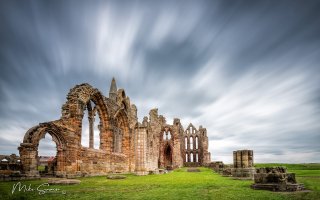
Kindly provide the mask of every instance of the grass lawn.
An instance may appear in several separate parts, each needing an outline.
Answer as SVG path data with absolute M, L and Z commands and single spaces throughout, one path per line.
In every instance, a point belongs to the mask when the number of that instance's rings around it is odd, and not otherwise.
M 206 168 L 200 168 L 202 172 L 186 172 L 186 168 L 178 169 L 171 173 L 162 175 L 153 175 L 143 176 L 127 175 L 127 179 L 117 180 L 106 179 L 106 177 L 98 177 L 78 178 L 82 181 L 80 185 L 57 186 L 55 185 L 43 188 L 59 189 L 62 190 L 55 194 L 47 194 L 39 195 L 36 189 L 41 183 L 46 183 L 46 180 L 28 181 L 23 181 L 22 183 L 32 187 L 36 191 L 26 192 L 22 192 L 16 191 L 11 195 L 12 186 L 18 182 L 0 182 L 0 199 L 77 199 L 159 199 L 163 200 L 170 199 L 238 199 L 242 200 L 253 199 L 320 199 L 320 167 L 311 169 L 299 166 L 299 168 L 289 169 L 290 172 L 296 172 L 298 181 L 305 184 L 308 190 L 309 188 L 313 192 L 305 193 L 277 193 L 268 191 L 254 190 L 250 188 L 252 181 L 248 181 L 234 180 L 228 177 L 223 177 Z M 63 195 L 61 191 L 66 191 Z

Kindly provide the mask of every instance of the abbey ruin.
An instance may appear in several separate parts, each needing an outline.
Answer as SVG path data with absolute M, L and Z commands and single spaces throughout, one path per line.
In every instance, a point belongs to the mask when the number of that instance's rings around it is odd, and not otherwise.
M 173 120 L 173 124 L 167 124 L 165 117 L 158 115 L 158 109 L 152 109 L 149 113 L 149 117 L 144 117 L 141 123 L 138 122 L 137 111 L 137 107 L 131 103 L 129 98 L 123 89 L 117 89 L 116 82 L 113 78 L 108 97 L 104 96 L 99 90 L 86 83 L 78 85 L 71 89 L 67 96 L 67 101 L 62 107 L 60 119 L 48 122 L 41 123 L 31 128 L 27 131 L 19 148 L 20 158 L 22 166 L 22 173 L 27 177 L 39 177 L 38 164 L 38 150 L 39 142 L 46 134 L 50 134 L 57 147 L 57 153 L 53 165 L 54 175 L 60 177 L 71 177 L 91 175 L 103 175 L 109 173 L 113 173 L 132 172 L 140 175 L 144 175 L 152 172 L 156 172 L 160 169 L 172 169 L 184 166 L 201 166 L 209 163 L 211 159 L 208 150 L 208 143 L 207 130 L 201 126 L 198 129 L 190 123 L 185 130 L 181 124 L 180 119 L 176 118 Z M 84 120 L 88 120 L 89 126 L 89 147 L 84 147 L 81 143 L 83 124 Z M 99 134 L 100 144 L 98 148 L 94 147 L 95 134 Z M 84 112 L 88 112 L 88 118 L 84 117 Z M 95 120 L 96 115 L 100 122 L 97 124 Z

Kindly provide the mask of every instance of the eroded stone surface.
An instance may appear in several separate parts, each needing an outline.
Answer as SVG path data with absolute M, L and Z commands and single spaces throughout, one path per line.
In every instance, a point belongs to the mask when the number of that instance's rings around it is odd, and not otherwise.
M 285 167 L 267 167 L 265 168 L 260 168 L 256 169 L 256 174 L 254 174 L 254 182 L 255 182 L 252 186 L 253 189 L 259 189 L 277 191 L 293 191 L 304 190 L 304 186 L 303 185 L 296 182 L 295 175 L 294 173 L 287 173 L 287 171 Z

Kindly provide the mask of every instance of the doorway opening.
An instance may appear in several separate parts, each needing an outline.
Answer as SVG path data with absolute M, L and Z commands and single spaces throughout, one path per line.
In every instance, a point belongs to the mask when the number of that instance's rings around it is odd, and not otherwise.
M 170 145 L 167 145 L 164 152 L 164 165 L 167 170 L 171 170 L 173 169 L 172 162 L 172 150 Z
M 39 172 L 40 176 L 44 177 L 45 176 L 55 176 L 55 172 L 57 171 L 57 146 L 52 137 L 49 133 L 45 133 L 43 138 L 39 141 L 38 151 L 37 162 L 37 168 Z

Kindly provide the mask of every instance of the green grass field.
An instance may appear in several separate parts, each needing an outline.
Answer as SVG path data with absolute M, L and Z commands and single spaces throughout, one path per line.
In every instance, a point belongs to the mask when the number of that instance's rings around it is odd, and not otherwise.
M 202 172 L 186 172 L 186 168 L 179 169 L 168 174 L 160 175 L 137 176 L 133 175 L 127 175 L 127 179 L 117 180 L 106 179 L 106 177 L 100 177 L 78 178 L 82 181 L 80 185 L 57 186 L 55 185 L 47 187 L 53 189 L 61 189 L 57 194 L 47 194 L 39 195 L 36 189 L 41 183 L 46 183 L 46 180 L 28 181 L 21 182 L 27 186 L 31 185 L 36 191 L 26 192 L 21 192 L 17 191 L 11 194 L 12 187 L 16 182 L 0 182 L 0 199 L 86 199 L 159 199 L 163 200 L 170 199 L 238 199 L 242 200 L 253 199 L 320 199 L 320 164 L 313 166 L 313 164 L 299 165 L 291 165 L 281 164 L 288 167 L 289 171 L 297 173 L 297 180 L 305 185 L 311 192 L 306 193 L 302 192 L 292 193 L 279 193 L 267 191 L 253 190 L 250 187 L 253 181 L 234 180 L 229 177 L 223 177 L 209 169 L 205 168 L 200 168 Z M 279 164 L 257 164 L 257 166 L 274 166 Z M 63 195 L 61 191 L 66 191 Z

